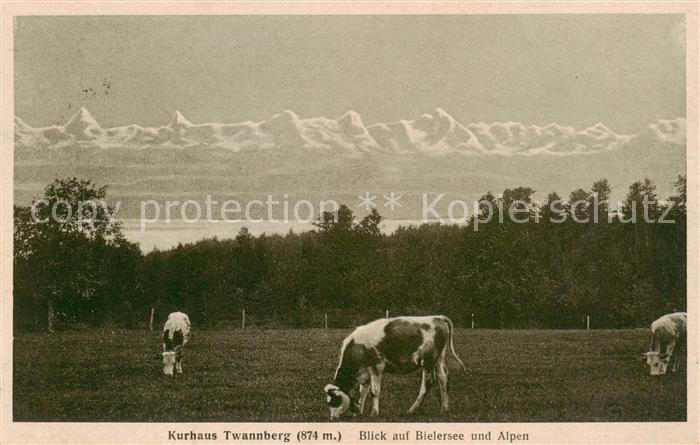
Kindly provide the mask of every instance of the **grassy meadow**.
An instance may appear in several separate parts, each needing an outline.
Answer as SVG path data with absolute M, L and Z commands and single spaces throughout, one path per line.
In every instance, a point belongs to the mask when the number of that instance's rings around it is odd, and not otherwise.
M 160 350 L 160 332 L 99 329 L 39 334 L 18 334 L 14 339 L 13 413 L 15 421 L 132 422 L 163 422 L 328 421 L 328 409 L 324 403 L 323 385 L 331 381 L 337 362 L 341 341 L 351 330 L 195 330 L 183 358 L 184 374 L 171 380 L 161 375 L 160 361 L 153 356 Z M 386 373 L 381 398 L 381 417 L 348 417 L 348 421 L 508 422 L 569 421 L 683 421 L 686 417 L 686 374 L 684 365 L 678 373 L 652 378 L 638 356 L 648 348 L 649 330 L 595 330 L 591 331 L 521 330 L 456 330 L 455 346 L 470 372 L 465 375 L 449 357 L 451 412 L 443 416 L 439 410 L 439 396 L 436 389 L 427 397 L 418 413 L 409 417 L 406 412 L 419 390 L 420 373 L 399 376 Z

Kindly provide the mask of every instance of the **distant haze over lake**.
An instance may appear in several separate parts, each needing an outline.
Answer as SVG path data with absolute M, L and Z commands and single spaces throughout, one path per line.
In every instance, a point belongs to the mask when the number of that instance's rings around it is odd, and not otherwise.
M 235 237 L 244 226 L 252 236 L 259 236 L 264 233 L 268 235 L 285 234 L 291 230 L 298 233 L 316 229 L 311 223 L 299 222 L 279 222 L 275 223 L 266 221 L 254 223 L 248 222 L 233 223 L 223 222 L 212 223 L 205 221 L 201 221 L 194 223 L 187 223 L 181 220 L 174 220 L 169 223 L 159 222 L 146 225 L 145 230 L 141 230 L 140 220 L 123 220 L 123 232 L 128 240 L 139 243 L 142 251 L 148 252 L 154 249 L 165 250 L 176 246 L 180 243 L 184 244 L 196 242 L 206 238 L 230 239 Z M 384 220 L 380 225 L 382 232 L 389 234 L 393 232 L 400 226 L 419 226 L 423 222 L 419 220 Z

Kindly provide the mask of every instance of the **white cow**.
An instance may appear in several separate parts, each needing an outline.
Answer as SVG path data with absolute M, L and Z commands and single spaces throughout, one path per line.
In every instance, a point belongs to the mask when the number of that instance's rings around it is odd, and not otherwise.
M 189 341 L 190 335 L 191 324 L 188 316 L 181 312 L 173 312 L 168 317 L 163 329 L 163 352 L 158 356 L 162 356 L 163 366 L 163 373 L 168 376 L 174 376 L 174 370 L 178 373 L 182 374 L 182 347 Z
M 372 415 L 378 415 L 382 376 L 384 371 L 395 373 L 408 373 L 422 368 L 422 380 L 418 397 L 408 412 L 412 413 L 418 409 L 428 391 L 437 382 L 440 390 L 442 411 L 446 412 L 449 408 L 447 389 L 448 373 L 445 358 L 448 343 L 454 357 L 465 372 L 465 366 L 455 352 L 453 342 L 453 324 L 446 316 L 427 316 L 423 317 L 399 317 L 388 319 L 381 319 L 359 327 L 343 341 L 341 351 L 339 364 L 336 370 L 333 384 L 325 385 L 326 403 L 330 406 L 330 418 L 336 419 L 349 410 L 353 412 L 363 413 L 365 401 L 370 389 L 373 397 Z M 352 394 L 356 385 L 359 385 L 359 403 L 355 402 Z
M 685 349 L 687 322 L 687 314 L 683 311 L 664 315 L 651 324 L 652 335 L 650 347 L 650 351 L 643 354 L 643 358 L 650 367 L 650 375 L 662 375 L 666 374 L 668 364 L 674 352 L 676 352 L 672 369 L 672 373 L 678 369 L 680 360 L 679 349 Z

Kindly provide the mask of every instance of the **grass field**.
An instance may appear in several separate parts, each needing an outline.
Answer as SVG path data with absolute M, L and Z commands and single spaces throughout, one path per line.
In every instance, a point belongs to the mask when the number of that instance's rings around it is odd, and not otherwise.
M 50 334 L 21 334 L 14 338 L 14 421 L 228 421 L 327 421 L 329 412 L 324 403 L 323 386 L 330 381 L 336 366 L 340 343 L 351 330 L 248 330 L 195 330 L 184 356 L 184 375 L 170 380 L 161 375 L 160 362 L 153 357 L 160 349 L 160 332 L 90 330 Z M 686 417 L 686 367 L 677 373 L 652 378 L 638 357 L 648 348 L 649 334 L 644 330 L 547 331 L 541 330 L 456 330 L 455 346 L 471 373 L 463 374 L 453 360 L 449 359 L 451 414 L 440 415 L 438 393 L 429 394 L 418 414 L 410 416 L 405 413 L 417 395 L 421 374 L 385 375 L 381 403 L 382 415 L 378 418 L 361 417 L 347 420 L 483 422 L 577 421 L 683 421 Z

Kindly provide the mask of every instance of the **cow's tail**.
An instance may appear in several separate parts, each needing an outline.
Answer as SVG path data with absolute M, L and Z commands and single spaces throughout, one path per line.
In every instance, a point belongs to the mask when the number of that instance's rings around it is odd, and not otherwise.
M 460 358 L 455 351 L 453 339 L 454 329 L 452 321 L 449 318 L 445 317 L 447 323 L 449 328 L 449 335 L 450 349 L 453 356 L 460 366 L 465 373 L 468 372 L 466 367 Z

